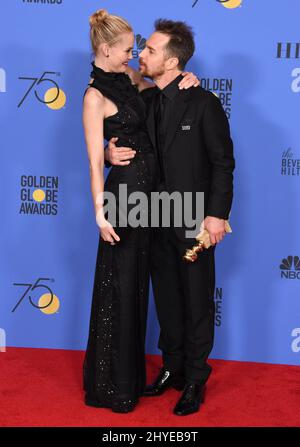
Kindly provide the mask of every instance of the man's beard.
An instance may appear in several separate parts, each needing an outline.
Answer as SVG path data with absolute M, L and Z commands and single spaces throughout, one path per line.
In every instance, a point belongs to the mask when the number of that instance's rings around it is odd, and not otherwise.
M 149 70 L 148 69 L 146 65 L 141 66 L 143 67 L 140 66 L 140 71 L 142 75 L 143 76 L 147 77 L 153 80 L 154 79 L 161 76 L 165 73 L 163 66 L 161 66 L 151 71 Z

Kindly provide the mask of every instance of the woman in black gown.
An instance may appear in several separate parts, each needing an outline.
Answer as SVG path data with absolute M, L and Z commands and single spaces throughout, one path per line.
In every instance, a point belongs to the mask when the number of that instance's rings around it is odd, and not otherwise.
M 109 15 L 105 10 L 99 10 L 90 17 L 92 47 L 95 54 L 91 76 L 92 80 L 84 94 L 83 121 L 90 165 L 91 185 L 97 221 L 101 232 L 96 263 L 88 341 L 83 366 L 83 384 L 85 392 L 85 404 L 93 406 L 110 408 L 116 412 L 127 412 L 133 410 L 146 385 L 145 350 L 145 341 L 149 283 L 149 267 L 150 227 L 122 227 L 117 224 L 113 227 L 106 219 L 103 212 L 103 202 L 98 200 L 104 190 L 113 193 L 118 200 L 119 184 L 127 185 L 127 197 L 131 192 L 141 191 L 149 197 L 155 186 L 157 174 L 157 160 L 146 131 L 146 108 L 137 88 L 125 72 L 128 60 L 132 58 L 134 35 L 129 24 L 118 16 Z M 112 167 L 104 184 L 103 176 L 104 160 L 103 137 L 107 140 L 118 136 L 117 146 L 131 147 L 137 152 L 130 164 Z

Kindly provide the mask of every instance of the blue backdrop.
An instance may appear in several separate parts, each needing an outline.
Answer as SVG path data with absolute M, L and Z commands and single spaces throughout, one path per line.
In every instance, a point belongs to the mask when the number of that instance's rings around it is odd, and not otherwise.
M 126 18 L 134 27 L 136 38 L 133 65 L 137 66 L 138 55 L 145 39 L 152 33 L 154 19 L 161 17 L 187 21 L 194 28 L 197 51 L 187 68 L 198 74 L 203 86 L 219 95 L 230 121 L 236 156 L 235 193 L 231 216 L 233 231 L 216 249 L 217 264 L 215 342 L 212 358 L 292 364 L 300 364 L 300 273 L 299 218 L 300 153 L 299 120 L 300 80 L 299 0 L 280 1 L 266 0 L 198 0 L 106 1 L 58 0 L 40 1 L 2 0 L 0 7 L 0 119 L 2 210 L 1 219 L 0 344 L 10 346 L 73 349 L 85 349 L 87 338 L 98 237 L 90 188 L 88 162 L 82 126 L 82 96 L 89 80 L 91 56 L 88 17 L 96 10 L 103 7 Z M 158 326 L 151 292 L 147 339 L 147 353 L 157 353 Z

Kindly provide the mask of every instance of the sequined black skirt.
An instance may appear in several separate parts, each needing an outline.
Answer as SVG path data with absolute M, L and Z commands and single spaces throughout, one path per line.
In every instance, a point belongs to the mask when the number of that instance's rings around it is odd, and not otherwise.
M 140 227 L 129 230 L 122 238 L 120 242 L 113 246 L 99 238 L 98 252 L 95 273 L 88 342 L 83 367 L 83 381 L 85 394 L 85 403 L 91 406 L 116 408 L 123 405 L 125 408 L 133 402 L 137 402 L 145 387 L 146 383 L 145 350 L 145 341 L 149 286 L 150 229 Z

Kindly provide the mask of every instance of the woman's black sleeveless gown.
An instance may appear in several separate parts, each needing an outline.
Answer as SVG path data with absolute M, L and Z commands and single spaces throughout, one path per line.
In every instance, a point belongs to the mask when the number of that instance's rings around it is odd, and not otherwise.
M 149 283 L 150 226 L 120 227 L 117 222 L 115 229 L 121 240 L 113 246 L 99 237 L 98 251 L 95 271 L 88 341 L 83 366 L 83 385 L 85 392 L 85 404 L 98 407 L 107 407 L 118 412 L 126 412 L 132 410 L 142 393 L 146 384 L 145 351 L 145 341 Z M 104 138 L 108 140 L 113 137 L 118 137 L 117 146 L 127 146 L 136 150 L 136 154 L 129 165 L 112 167 L 107 177 L 104 190 L 118 195 L 120 183 L 126 185 L 128 194 L 141 190 L 149 197 L 154 188 L 157 171 L 157 160 L 146 130 L 146 107 L 136 87 L 132 85 L 129 77 L 124 73 L 105 72 L 92 62 L 93 70 L 91 74 L 93 81 L 89 85 L 97 89 L 106 97 L 116 104 L 118 112 L 104 120 Z

